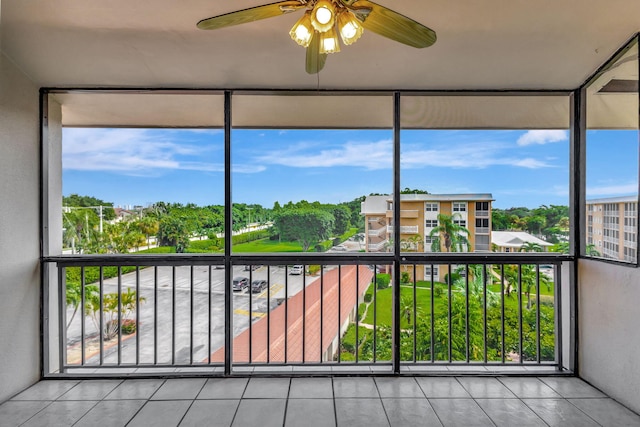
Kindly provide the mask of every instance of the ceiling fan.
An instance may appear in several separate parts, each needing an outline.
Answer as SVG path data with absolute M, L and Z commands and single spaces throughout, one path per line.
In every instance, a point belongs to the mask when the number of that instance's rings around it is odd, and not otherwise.
M 224 14 L 201 20 L 197 25 L 198 29 L 211 30 L 251 22 L 294 12 L 300 9 L 305 9 L 303 16 L 299 19 L 290 31 L 291 38 L 300 45 L 306 48 L 306 71 L 310 74 L 318 73 L 324 66 L 328 54 L 340 51 L 338 33 L 345 45 L 350 45 L 359 39 L 365 29 L 401 43 L 418 48 L 428 47 L 435 43 L 436 35 L 433 30 L 401 14 L 368 0 L 287 0 L 249 8 Z

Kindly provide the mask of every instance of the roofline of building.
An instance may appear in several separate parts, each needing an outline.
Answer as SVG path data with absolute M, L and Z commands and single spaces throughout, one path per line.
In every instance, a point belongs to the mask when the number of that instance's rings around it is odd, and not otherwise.
M 638 195 L 632 195 L 630 196 L 624 196 L 605 198 L 594 199 L 586 200 L 586 204 L 595 204 L 610 203 L 633 202 L 638 202 Z

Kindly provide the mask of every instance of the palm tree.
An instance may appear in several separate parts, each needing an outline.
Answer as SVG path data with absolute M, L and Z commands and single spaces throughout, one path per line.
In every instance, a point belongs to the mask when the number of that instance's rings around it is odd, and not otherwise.
M 551 283 L 545 274 L 538 274 L 534 265 L 528 264 L 520 266 L 520 273 L 517 265 L 505 265 L 504 273 L 508 283 L 508 289 L 510 290 L 512 286 L 516 288 L 518 292 L 523 293 L 527 296 L 527 309 L 531 309 L 531 292 L 535 290 L 539 279 L 539 285 L 544 285 L 550 290 Z
M 533 242 L 529 242 L 527 241 L 520 247 L 519 252 L 542 252 L 543 250 L 541 246 L 537 243 Z
M 468 229 L 456 223 L 456 219 L 461 217 L 457 212 L 452 215 L 438 214 L 437 218 L 438 222 L 438 226 L 432 229 L 429 236 L 433 238 L 432 245 L 432 251 L 436 252 L 440 252 L 443 245 L 446 252 L 463 252 L 465 248 L 470 250 L 467 236 L 471 234 Z

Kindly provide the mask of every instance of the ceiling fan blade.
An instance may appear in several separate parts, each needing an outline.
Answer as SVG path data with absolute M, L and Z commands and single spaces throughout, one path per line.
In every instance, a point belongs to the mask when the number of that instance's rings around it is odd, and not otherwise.
M 320 38 L 316 30 L 306 51 L 306 72 L 309 74 L 316 74 L 320 72 L 323 68 L 325 64 L 328 54 L 320 54 Z
M 357 0 L 348 7 L 356 13 L 358 9 L 371 10 L 361 24 L 366 29 L 393 40 L 413 47 L 420 48 L 428 47 L 435 43 L 436 39 L 436 33 L 429 28 L 409 18 L 383 6 L 367 0 Z
M 306 6 L 305 2 L 294 0 L 282 1 L 232 12 L 202 20 L 197 23 L 197 28 L 205 30 L 211 30 L 251 22 L 281 15 L 295 11 Z

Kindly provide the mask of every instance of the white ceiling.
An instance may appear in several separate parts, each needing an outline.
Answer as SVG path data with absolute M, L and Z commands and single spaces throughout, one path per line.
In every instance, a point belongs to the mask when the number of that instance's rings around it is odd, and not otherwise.
M 425 24 L 437 32 L 438 40 L 434 46 L 421 50 L 399 44 L 367 31 L 358 42 L 329 57 L 325 68 L 318 76 L 306 74 L 304 67 L 305 51 L 288 38 L 289 30 L 301 12 L 214 31 L 196 30 L 196 23 L 203 18 L 269 2 L 265 0 L 208 1 L 202 0 L 3 0 L 1 6 L 1 45 L 3 52 L 39 86 L 93 86 L 211 88 L 378 89 L 575 89 L 635 33 L 640 30 L 640 0 L 377 0 L 382 4 Z

